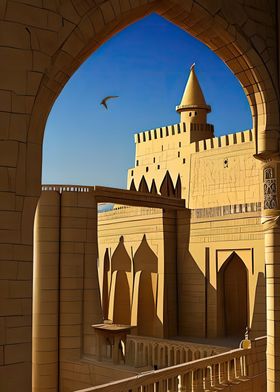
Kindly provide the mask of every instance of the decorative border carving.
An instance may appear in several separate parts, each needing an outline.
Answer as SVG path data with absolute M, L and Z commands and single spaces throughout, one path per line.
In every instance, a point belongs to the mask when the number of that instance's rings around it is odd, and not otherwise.
M 209 218 L 223 216 L 233 214 L 237 214 L 251 212 L 261 211 L 261 202 L 255 202 L 251 203 L 245 203 L 241 204 L 227 205 L 215 207 L 204 208 L 198 209 L 192 209 L 191 212 L 191 217 L 194 218 Z
M 275 175 L 274 168 L 270 167 L 268 167 L 264 169 L 264 209 L 277 209 L 278 207 L 277 192 L 277 181 Z

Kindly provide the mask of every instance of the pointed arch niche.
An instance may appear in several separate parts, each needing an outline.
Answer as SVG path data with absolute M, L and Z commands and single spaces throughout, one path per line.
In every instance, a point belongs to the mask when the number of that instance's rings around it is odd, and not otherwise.
M 220 336 L 234 337 L 243 338 L 245 333 L 246 328 L 249 324 L 248 287 L 248 271 L 242 259 L 234 252 L 233 252 L 223 264 L 218 273 L 218 283 L 217 287 L 218 303 L 218 331 Z

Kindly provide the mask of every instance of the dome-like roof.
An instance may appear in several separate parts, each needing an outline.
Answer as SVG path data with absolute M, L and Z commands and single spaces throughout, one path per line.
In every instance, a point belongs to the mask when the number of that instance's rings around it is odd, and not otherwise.
M 201 88 L 194 69 L 194 64 L 190 68 L 190 73 L 180 105 L 175 108 L 179 112 L 192 109 L 204 109 L 210 112 L 212 108 L 208 105 L 207 105 Z

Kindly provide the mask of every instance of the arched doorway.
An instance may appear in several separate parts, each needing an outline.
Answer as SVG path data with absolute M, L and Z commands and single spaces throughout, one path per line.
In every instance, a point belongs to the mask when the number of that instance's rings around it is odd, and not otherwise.
M 247 269 L 244 263 L 236 253 L 233 253 L 225 263 L 219 272 L 218 283 L 219 309 L 220 317 L 220 331 L 224 336 L 233 337 L 244 337 L 245 331 L 248 324 L 248 282 L 247 284 L 248 274 Z

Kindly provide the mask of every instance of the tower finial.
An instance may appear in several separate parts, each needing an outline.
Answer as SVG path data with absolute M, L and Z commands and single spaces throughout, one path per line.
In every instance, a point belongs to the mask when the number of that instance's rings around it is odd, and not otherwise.
M 211 106 L 207 105 L 202 91 L 194 69 L 196 63 L 193 63 L 190 68 L 190 72 L 188 80 L 180 105 L 176 107 L 177 112 L 181 113 L 184 112 L 189 112 L 194 111 L 201 110 L 205 112 L 205 114 L 211 111 Z
M 180 115 L 180 123 L 187 124 L 189 132 L 189 142 L 192 143 L 196 141 L 212 138 L 213 136 L 213 127 L 209 126 L 206 126 L 207 122 L 207 114 L 211 111 L 211 107 L 207 105 L 194 68 L 196 63 L 193 63 L 190 68 L 189 76 L 182 99 L 180 104 L 175 108 Z

